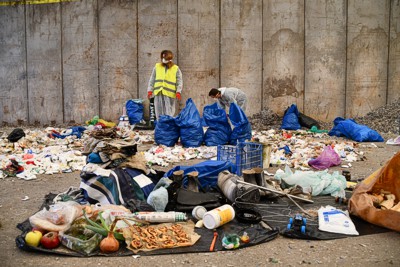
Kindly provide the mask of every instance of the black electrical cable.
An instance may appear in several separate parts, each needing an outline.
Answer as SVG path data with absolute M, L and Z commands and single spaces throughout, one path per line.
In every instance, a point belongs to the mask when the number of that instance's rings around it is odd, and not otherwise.
M 236 208 L 238 207 L 235 208 L 236 216 L 235 216 L 239 222 L 245 223 L 249 223 L 254 224 L 259 223 L 262 219 L 262 217 L 260 213 L 252 209 Z

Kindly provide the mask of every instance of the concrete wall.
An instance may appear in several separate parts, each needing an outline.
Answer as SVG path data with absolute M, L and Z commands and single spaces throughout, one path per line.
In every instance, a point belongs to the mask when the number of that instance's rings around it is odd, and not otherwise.
M 182 103 L 177 108 L 177 113 L 188 98 L 192 98 L 200 111 L 213 101 L 208 97 L 208 91 L 213 87 L 231 86 L 241 88 L 249 96 L 248 116 L 267 108 L 281 115 L 290 104 L 296 104 L 301 112 L 319 120 L 332 121 L 336 116 L 349 117 L 362 116 L 374 109 L 400 98 L 400 1 L 393 0 L 164 0 L 80 0 L 71 2 L 25 5 L 7 5 L 6 0 L 0 3 L 0 125 L 83 123 L 96 115 L 106 120 L 117 121 L 127 99 L 146 98 L 148 80 L 155 63 L 160 60 L 160 52 L 167 48 L 175 53 L 175 61 L 182 70 L 184 82 Z

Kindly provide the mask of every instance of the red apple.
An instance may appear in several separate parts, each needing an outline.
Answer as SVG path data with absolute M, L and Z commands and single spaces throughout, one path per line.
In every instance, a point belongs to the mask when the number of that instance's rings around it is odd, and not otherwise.
M 59 237 L 57 232 L 49 232 L 44 235 L 43 236 L 40 240 L 41 245 L 45 248 L 48 249 L 52 249 L 58 247 L 60 243 Z

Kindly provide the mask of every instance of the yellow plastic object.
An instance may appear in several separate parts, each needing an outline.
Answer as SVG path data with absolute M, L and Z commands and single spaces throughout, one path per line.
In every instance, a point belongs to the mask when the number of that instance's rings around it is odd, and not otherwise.
M 102 123 L 103 124 L 107 127 L 111 128 L 116 126 L 116 123 L 112 122 L 109 122 L 102 119 L 98 119 L 98 123 Z

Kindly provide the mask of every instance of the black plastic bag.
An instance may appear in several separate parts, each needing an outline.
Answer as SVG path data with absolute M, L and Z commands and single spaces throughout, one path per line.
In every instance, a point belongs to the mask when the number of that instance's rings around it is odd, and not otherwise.
M 18 128 L 14 129 L 8 136 L 7 139 L 11 142 L 16 142 L 23 137 L 25 137 L 26 136 L 23 130 L 24 129 Z
M 311 129 L 314 126 L 316 126 L 319 130 L 320 128 L 319 122 L 314 119 L 300 112 L 299 113 L 298 119 L 301 126 L 304 127 Z

